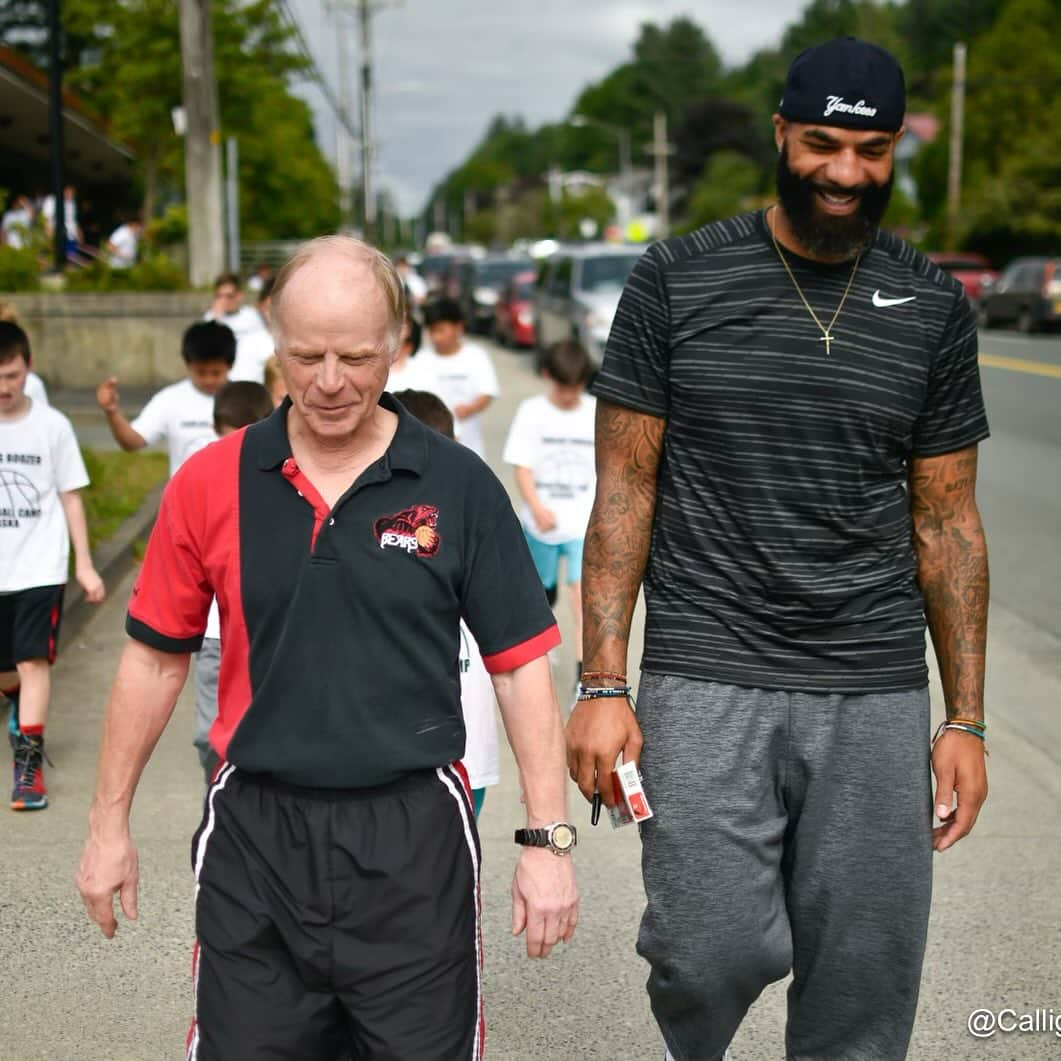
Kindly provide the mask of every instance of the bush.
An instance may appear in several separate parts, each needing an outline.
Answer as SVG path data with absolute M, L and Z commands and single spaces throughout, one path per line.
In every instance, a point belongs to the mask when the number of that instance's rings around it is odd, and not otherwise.
M 165 247 L 182 243 L 188 239 L 188 221 L 186 204 L 179 203 L 168 206 L 161 217 L 152 219 L 146 227 L 145 240 L 152 247 Z
M 188 287 L 182 270 L 171 259 L 161 254 L 146 255 L 135 267 L 124 269 L 114 269 L 101 259 L 82 269 L 69 269 L 66 273 L 66 287 L 67 291 L 84 292 L 162 291 L 179 290 Z
M 39 289 L 39 270 L 36 255 L 32 249 L 19 249 L 5 245 L 0 247 L 0 291 L 12 292 L 21 291 L 33 291 Z

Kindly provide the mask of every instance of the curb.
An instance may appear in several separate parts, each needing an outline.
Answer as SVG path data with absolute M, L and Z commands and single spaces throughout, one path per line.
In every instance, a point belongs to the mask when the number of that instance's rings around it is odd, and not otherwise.
M 121 524 L 113 536 L 98 546 L 93 553 L 94 566 L 101 577 L 109 594 L 136 562 L 132 546 L 138 539 L 146 537 L 153 526 L 166 482 L 162 482 L 149 492 L 138 510 Z M 75 578 L 68 580 L 64 601 L 61 636 L 65 642 L 77 637 L 101 606 L 88 603 Z

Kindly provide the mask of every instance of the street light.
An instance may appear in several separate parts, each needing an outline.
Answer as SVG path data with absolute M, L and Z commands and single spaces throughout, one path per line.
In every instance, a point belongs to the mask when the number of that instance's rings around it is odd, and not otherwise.
M 619 174 L 622 185 L 626 189 L 631 169 L 631 157 L 630 134 L 628 129 L 577 113 L 570 116 L 567 123 L 576 128 L 595 126 L 610 132 L 617 138 L 619 153 Z

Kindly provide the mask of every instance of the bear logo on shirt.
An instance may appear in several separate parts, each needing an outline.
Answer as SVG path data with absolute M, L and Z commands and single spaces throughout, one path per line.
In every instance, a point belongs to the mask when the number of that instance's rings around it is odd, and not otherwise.
M 376 539 L 382 550 L 390 547 L 403 549 L 408 553 L 426 558 L 436 556 L 442 541 L 437 529 L 439 513 L 437 507 L 418 503 L 393 515 L 381 517 L 375 521 L 373 528 Z

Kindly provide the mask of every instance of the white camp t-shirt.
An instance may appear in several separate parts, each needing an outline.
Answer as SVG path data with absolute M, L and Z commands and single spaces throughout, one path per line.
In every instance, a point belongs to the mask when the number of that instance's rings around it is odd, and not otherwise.
M 229 374 L 229 379 L 235 381 L 250 381 L 264 384 L 265 364 L 275 353 L 275 347 L 272 335 L 267 329 L 262 328 L 237 336 L 236 360 Z
M 418 388 L 436 394 L 454 414 L 456 439 L 481 457 L 485 457 L 481 425 L 481 413 L 462 420 L 456 420 L 455 407 L 469 402 L 482 395 L 496 398 L 500 392 L 497 376 L 489 355 L 485 349 L 477 344 L 464 342 L 456 353 L 442 356 L 433 350 L 422 349 L 416 356 L 419 378 Z
M 460 651 L 459 662 L 461 685 L 461 699 L 466 731 L 466 750 L 462 761 L 468 773 L 470 785 L 474 789 L 497 784 L 499 780 L 499 765 L 498 742 L 495 708 L 496 701 L 492 682 L 484 664 L 478 645 L 465 623 L 460 621 Z
M 523 506 L 521 518 L 529 533 L 545 544 L 556 545 L 584 537 L 594 500 L 595 486 L 594 429 L 596 403 L 594 397 L 582 394 L 578 406 L 570 410 L 559 409 L 544 394 L 521 401 L 509 430 L 503 453 L 503 462 L 531 469 L 538 498 L 556 517 L 557 527 L 544 533 L 538 529 L 528 506 Z
M 273 339 L 260 313 L 252 307 L 244 305 L 234 314 L 215 316 L 211 309 L 204 313 L 204 320 L 214 320 L 227 326 L 233 331 L 237 341 L 236 360 L 229 375 L 230 380 L 247 380 L 264 383 L 264 364 L 274 352 Z
M 115 249 L 109 253 L 109 263 L 112 268 L 130 268 L 136 264 L 139 239 L 136 233 L 129 224 L 123 224 L 113 231 L 107 240 Z
M 37 374 L 31 371 L 27 373 L 24 391 L 25 395 L 35 404 L 46 406 L 50 404 L 44 382 Z
M 151 445 L 166 439 L 169 453 L 169 473 L 171 478 L 188 457 L 217 438 L 213 421 L 214 397 L 198 390 L 188 378 L 162 389 L 154 395 L 130 426 Z
M 6 593 L 44 586 L 66 584 L 68 577 L 70 540 L 65 516 L 59 494 L 88 486 L 89 480 L 72 425 L 64 415 L 52 407 L 33 402 L 25 415 L 13 420 L 0 420 L 0 592 Z
M 425 374 L 422 367 L 421 354 L 418 353 L 406 359 L 400 368 L 392 364 L 390 370 L 386 390 L 392 394 L 396 392 L 408 389 L 419 390 L 431 390 L 425 386 Z

